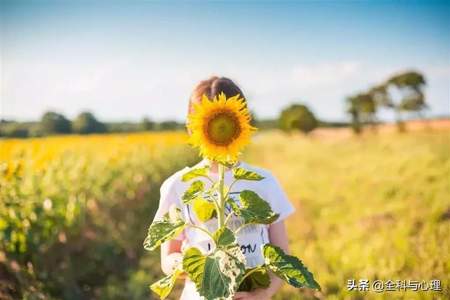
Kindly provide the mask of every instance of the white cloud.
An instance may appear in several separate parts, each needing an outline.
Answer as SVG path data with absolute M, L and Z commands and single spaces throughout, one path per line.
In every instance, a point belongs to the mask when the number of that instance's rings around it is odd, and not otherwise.
M 345 62 L 332 62 L 316 64 L 302 64 L 294 67 L 291 73 L 292 82 L 303 88 L 334 87 L 354 79 L 361 73 L 362 63 L 355 61 L 349 61 Z

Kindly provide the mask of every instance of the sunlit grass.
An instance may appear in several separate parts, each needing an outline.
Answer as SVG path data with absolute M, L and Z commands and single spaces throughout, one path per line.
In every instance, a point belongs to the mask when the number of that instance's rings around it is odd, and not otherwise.
M 450 251 L 450 136 L 449 132 L 369 135 L 362 138 L 327 139 L 306 138 L 299 135 L 288 136 L 273 132 L 259 136 L 247 154 L 247 158 L 250 162 L 272 170 L 286 190 L 297 211 L 287 222 L 292 252 L 304 260 L 317 277 L 323 288 L 323 293 L 314 296 L 329 299 L 391 299 L 395 298 L 414 299 L 445 299 L 449 297 Z M 423 280 L 440 279 L 445 293 L 419 292 L 360 293 L 346 291 L 347 279 L 365 279 L 373 280 Z M 312 294 L 285 287 L 276 299 L 295 299 L 314 298 Z
M 301 135 L 286 135 L 276 131 L 258 133 L 244 158 L 247 162 L 272 170 L 298 210 L 287 221 L 291 251 L 305 262 L 322 286 L 324 292 L 314 294 L 307 290 L 296 290 L 285 285 L 276 299 L 436 299 L 449 299 L 450 246 L 450 131 L 423 132 L 370 134 L 363 137 L 305 137 Z M 67 281 L 71 278 L 83 279 L 90 288 L 84 295 L 100 299 L 143 299 L 149 295 L 148 284 L 161 275 L 158 253 L 143 253 L 142 240 L 157 204 L 161 182 L 171 174 L 186 165 L 192 165 L 198 158 L 186 145 L 186 135 L 182 133 L 130 134 L 50 137 L 38 139 L 0 141 L 1 180 L 0 225 L 3 240 L 0 250 L 7 253 L 9 261 L 17 260 L 22 269 L 27 259 L 33 258 L 34 279 L 40 282 L 22 280 L 25 295 L 37 295 L 36 288 L 61 299 L 61 294 L 79 297 L 77 287 Z M 395 292 L 383 293 L 346 291 L 347 279 L 422 280 L 441 279 L 444 291 L 440 294 L 429 292 Z M 58 275 L 47 280 L 43 271 Z M 69 256 L 75 249 L 81 249 L 74 258 Z

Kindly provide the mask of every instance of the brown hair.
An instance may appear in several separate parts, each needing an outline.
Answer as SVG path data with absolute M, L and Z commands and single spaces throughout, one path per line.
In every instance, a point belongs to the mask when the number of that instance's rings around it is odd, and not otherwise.
M 210 99 L 214 98 L 222 92 L 228 97 L 232 97 L 238 94 L 243 98 L 246 99 L 240 88 L 229 78 L 213 76 L 208 79 L 201 81 L 194 89 L 190 98 L 189 103 L 188 113 L 191 113 L 193 108 L 193 104 L 200 102 L 202 97 L 204 94 Z

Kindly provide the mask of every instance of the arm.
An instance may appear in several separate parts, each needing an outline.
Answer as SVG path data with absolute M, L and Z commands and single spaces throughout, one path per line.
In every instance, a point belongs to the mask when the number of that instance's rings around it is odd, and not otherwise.
M 245 300 L 266 300 L 271 298 L 278 290 L 281 286 L 283 282 L 281 279 L 270 273 L 271 283 L 267 289 L 257 289 L 251 292 L 239 292 L 236 294 L 234 299 Z M 275 245 L 283 249 L 288 254 L 288 240 L 286 231 L 284 221 L 281 221 L 270 225 L 269 230 L 269 235 L 270 243 Z
M 171 274 L 182 261 L 182 257 L 181 250 L 182 241 L 178 240 L 169 240 L 171 241 L 164 242 L 161 246 L 161 267 L 163 272 L 167 275 Z
M 285 226 L 284 221 L 280 221 L 271 225 L 269 228 L 269 238 L 271 243 L 281 248 L 285 253 L 289 253 L 288 239 Z M 271 283 L 268 289 L 269 293 L 269 299 L 276 293 L 281 286 L 283 281 L 279 278 L 270 272 Z
M 172 274 L 178 265 L 182 263 L 182 255 L 181 251 L 182 243 L 183 238 L 184 240 L 183 231 L 177 239 L 170 240 L 165 242 L 161 244 L 160 252 L 161 256 L 161 268 L 163 272 L 167 275 Z M 166 213 L 170 212 L 172 206 L 182 207 L 179 202 L 180 197 L 178 195 L 176 191 L 175 186 L 177 182 L 177 177 L 171 176 L 161 185 L 160 192 L 160 201 L 158 209 L 154 217 L 153 221 L 162 219 Z

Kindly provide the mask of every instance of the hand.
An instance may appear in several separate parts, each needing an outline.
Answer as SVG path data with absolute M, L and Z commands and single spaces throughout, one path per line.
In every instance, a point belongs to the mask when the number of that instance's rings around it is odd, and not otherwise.
M 180 273 L 177 279 L 179 279 L 183 280 L 187 278 L 188 278 L 187 273 L 186 272 L 182 272 L 181 275 Z
M 270 294 L 268 289 L 257 289 L 250 292 L 237 292 L 234 297 L 233 299 L 236 300 L 270 300 L 272 295 Z

